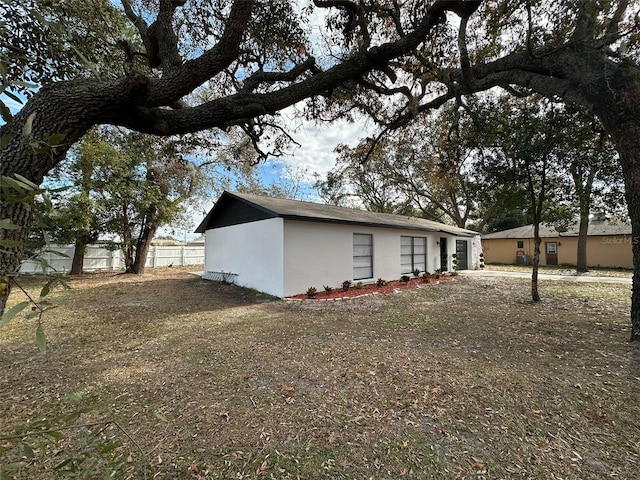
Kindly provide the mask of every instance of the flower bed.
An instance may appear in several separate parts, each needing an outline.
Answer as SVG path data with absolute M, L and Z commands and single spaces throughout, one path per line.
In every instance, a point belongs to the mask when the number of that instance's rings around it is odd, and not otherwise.
M 400 290 L 413 289 L 431 284 L 436 284 L 442 281 L 447 281 L 453 278 L 449 275 L 441 275 L 439 279 L 433 277 L 426 281 L 422 278 L 411 278 L 407 283 L 400 280 L 387 281 L 385 285 L 379 286 L 375 283 L 363 284 L 360 289 L 353 284 L 349 289 L 345 291 L 340 287 L 335 287 L 329 294 L 323 290 L 318 290 L 314 297 L 310 298 L 306 293 L 302 293 L 287 297 L 287 299 L 298 300 L 334 300 L 346 298 L 353 298 L 366 295 L 377 294 L 381 294 L 385 295 L 392 294 Z

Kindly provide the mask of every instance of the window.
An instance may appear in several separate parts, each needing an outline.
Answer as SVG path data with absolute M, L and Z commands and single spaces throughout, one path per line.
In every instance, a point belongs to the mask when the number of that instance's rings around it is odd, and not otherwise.
M 401 236 L 401 274 L 406 274 L 411 273 L 418 269 L 421 271 L 426 271 L 426 237 L 417 237 Z
M 369 234 L 353 234 L 353 279 L 357 280 L 373 278 L 373 235 Z
M 517 243 L 517 248 L 519 249 L 523 249 L 524 247 L 524 241 L 522 240 L 518 240 Z

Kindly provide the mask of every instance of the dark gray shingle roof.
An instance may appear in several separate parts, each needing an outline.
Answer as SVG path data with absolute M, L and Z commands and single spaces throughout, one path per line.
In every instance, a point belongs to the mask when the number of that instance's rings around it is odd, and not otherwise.
M 373 212 L 362 210 L 320 204 L 309 202 L 231 192 L 224 192 L 218 202 L 196 231 L 203 231 L 207 229 L 208 221 L 223 197 L 232 197 L 240 201 L 251 204 L 261 210 L 272 213 L 274 217 L 280 217 L 290 219 L 321 222 L 355 224 L 393 228 L 439 232 L 460 236 L 476 236 L 477 232 L 448 225 L 437 222 L 415 217 Z

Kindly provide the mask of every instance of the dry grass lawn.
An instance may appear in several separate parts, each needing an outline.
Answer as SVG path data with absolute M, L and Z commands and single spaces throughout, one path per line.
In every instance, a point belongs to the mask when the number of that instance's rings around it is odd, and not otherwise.
M 156 269 L 141 277 L 98 273 L 70 281 L 71 290 L 56 290 L 51 299 L 57 306 L 44 319 L 49 351 L 44 357 L 36 349 L 33 323 L 16 319 L 0 330 L 0 430 L 3 474 L 16 479 L 84 478 L 329 479 L 397 478 L 556 479 L 636 478 L 640 469 L 640 345 L 628 343 L 629 286 L 555 282 L 541 285 L 542 303 L 529 304 L 527 280 L 466 278 L 390 296 L 373 296 L 338 302 L 280 302 L 240 288 L 202 281 L 181 269 Z M 26 283 L 37 293 L 34 279 Z M 14 293 L 12 303 L 23 300 Z

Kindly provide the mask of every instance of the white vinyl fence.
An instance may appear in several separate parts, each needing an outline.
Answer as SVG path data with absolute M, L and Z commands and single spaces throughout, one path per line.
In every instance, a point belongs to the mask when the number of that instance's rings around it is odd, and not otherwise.
M 145 266 L 149 268 L 173 266 L 204 265 L 204 246 L 190 246 L 150 246 Z M 121 250 L 111 251 L 99 245 L 89 245 L 84 256 L 84 271 L 105 270 L 119 270 L 124 269 L 124 258 Z M 54 253 L 45 253 L 41 256 L 52 268 L 49 273 L 54 270 L 60 273 L 70 272 L 74 250 L 74 245 L 52 245 L 50 250 L 62 253 L 68 257 L 59 256 Z M 21 266 L 20 273 L 43 273 L 40 263 L 28 259 Z

